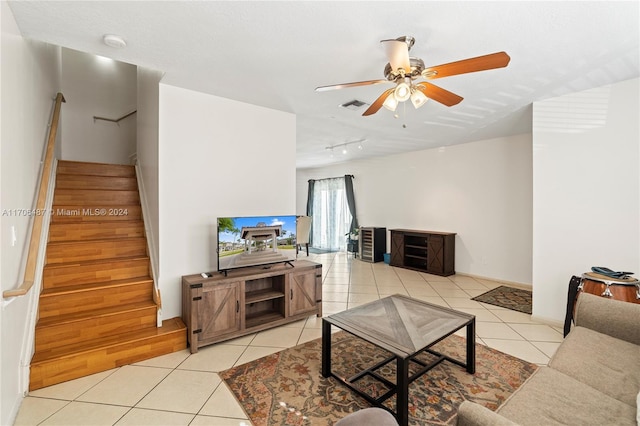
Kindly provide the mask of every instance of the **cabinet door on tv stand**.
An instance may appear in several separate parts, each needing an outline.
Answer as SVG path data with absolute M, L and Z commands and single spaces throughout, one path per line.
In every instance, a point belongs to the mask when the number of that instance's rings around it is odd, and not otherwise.
M 194 307 L 197 311 L 198 324 L 197 326 L 201 331 L 198 337 L 199 341 L 204 342 L 215 337 L 235 332 L 241 330 L 241 300 L 240 296 L 241 286 L 241 282 L 232 282 L 223 284 L 205 285 L 202 290 L 202 299 L 194 302 Z
M 291 273 L 289 277 L 289 317 L 307 312 L 314 313 L 317 309 L 317 301 L 320 299 L 316 293 L 318 287 L 316 284 L 316 270 L 309 270 L 311 271 L 295 272 Z
M 455 234 L 429 234 L 428 239 L 427 258 L 428 262 L 427 267 L 427 272 L 438 275 L 447 276 L 455 274 Z
M 444 238 L 440 235 L 428 235 L 427 256 L 427 271 L 431 273 L 442 274 L 444 269 Z
M 404 266 L 404 233 L 395 231 L 391 231 L 391 245 L 390 266 Z

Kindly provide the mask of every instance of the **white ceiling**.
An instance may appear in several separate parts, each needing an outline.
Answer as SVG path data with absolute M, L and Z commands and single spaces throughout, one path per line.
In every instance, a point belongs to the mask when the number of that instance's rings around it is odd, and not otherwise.
M 524 2 L 394 1 L 196 1 L 10 1 L 10 6 L 23 36 L 165 72 L 164 83 L 297 114 L 297 168 L 315 167 L 351 159 L 425 149 L 531 131 L 531 104 L 535 101 L 640 76 L 639 1 L 553 1 Z M 361 117 L 362 112 L 337 107 L 341 104 L 356 99 L 371 103 L 389 86 L 379 85 L 316 93 L 316 86 L 382 78 L 386 59 L 380 40 L 409 35 L 417 39 L 410 55 L 422 58 L 427 67 L 505 50 L 512 59 L 506 68 L 438 79 L 432 82 L 465 98 L 460 104 L 449 108 L 432 101 L 416 111 L 411 104 L 398 108 L 400 119 L 384 108 L 373 116 Z M 366 138 L 361 151 L 352 144 L 346 156 L 336 150 L 332 158 L 326 147 Z M 101 43 L 104 34 L 118 34 L 126 40 L 127 47 L 118 51 Z

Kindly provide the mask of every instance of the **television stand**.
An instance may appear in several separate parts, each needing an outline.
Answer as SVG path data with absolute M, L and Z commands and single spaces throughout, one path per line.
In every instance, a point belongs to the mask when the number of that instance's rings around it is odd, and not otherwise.
M 227 340 L 307 318 L 311 315 L 322 316 L 322 265 L 311 261 L 301 260 L 271 265 L 269 269 L 259 266 L 224 271 L 224 275 L 220 274 L 205 278 L 200 274 L 182 276 L 182 317 L 188 329 L 187 337 L 190 347 L 191 353 L 196 353 L 199 347 Z
M 455 274 L 455 233 L 446 232 L 398 229 L 391 229 L 391 246 L 390 265 L 443 276 L 449 276 Z

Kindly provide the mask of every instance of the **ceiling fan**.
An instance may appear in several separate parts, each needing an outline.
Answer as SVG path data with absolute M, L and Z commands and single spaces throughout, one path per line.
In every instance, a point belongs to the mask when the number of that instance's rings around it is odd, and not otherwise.
M 409 56 L 409 51 L 415 42 L 414 38 L 410 36 L 404 36 L 396 39 L 382 40 L 389 60 L 384 69 L 385 80 L 372 80 L 316 87 L 315 91 L 320 92 L 330 90 L 392 82 L 396 86 L 383 92 L 362 115 L 366 116 L 374 114 L 383 106 L 391 111 L 395 111 L 399 102 L 410 100 L 416 109 L 422 106 L 428 99 L 432 99 L 446 106 L 452 106 L 461 102 L 463 98 L 456 94 L 425 81 L 415 82 L 420 78 L 430 80 L 449 76 L 506 67 L 511 59 L 505 52 L 500 52 L 430 67 L 426 68 L 422 59 Z

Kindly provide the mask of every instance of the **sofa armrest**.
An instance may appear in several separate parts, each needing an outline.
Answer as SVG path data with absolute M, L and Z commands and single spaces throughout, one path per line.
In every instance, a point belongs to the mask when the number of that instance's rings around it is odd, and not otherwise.
M 509 420 L 497 413 L 481 405 L 464 400 L 458 409 L 457 420 L 456 426 L 516 426 L 517 424 Z
M 575 321 L 575 325 L 587 328 L 640 346 L 640 304 L 614 300 L 583 292 L 579 294 L 576 306 Z

